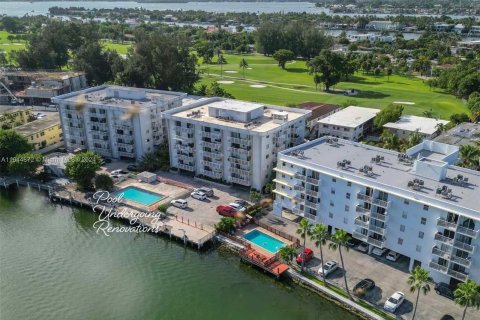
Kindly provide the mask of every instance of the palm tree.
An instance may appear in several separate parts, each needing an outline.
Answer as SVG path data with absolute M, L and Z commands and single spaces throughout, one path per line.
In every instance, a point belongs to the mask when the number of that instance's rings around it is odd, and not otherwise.
M 469 278 L 466 282 L 459 284 L 456 290 L 454 291 L 455 303 L 465 308 L 464 309 L 462 319 L 463 320 L 465 319 L 467 308 L 472 307 L 480 308 L 480 286 L 474 281 Z
M 280 248 L 279 253 L 280 259 L 284 261 L 288 264 L 290 265 L 290 264 L 292 260 L 296 255 L 296 251 L 293 247 L 289 246 L 285 246 Z
M 219 54 L 218 57 L 217 64 L 220 64 L 221 68 L 221 77 L 223 77 L 223 64 L 226 64 L 227 62 L 225 58 L 224 59 L 223 54 Z
M 302 219 L 299 224 L 298 228 L 295 232 L 300 235 L 300 236 L 303 240 L 303 243 L 302 258 L 301 270 L 303 273 L 305 260 L 304 253 L 304 252 L 306 248 L 306 238 L 311 235 L 311 233 L 313 225 L 310 221 L 306 219 Z
M 468 168 L 472 168 L 474 167 L 476 162 L 478 163 L 478 159 L 480 156 L 480 148 L 472 145 L 464 145 L 460 147 L 460 153 L 461 165 L 466 167 Z
M 423 141 L 424 137 L 418 130 L 415 131 L 410 133 L 408 137 L 407 144 L 407 148 L 410 148 L 416 145 L 417 145 Z
M 316 74 L 315 74 L 313 79 L 316 87 L 316 90 L 318 90 L 318 86 L 322 81 L 322 79 L 320 75 Z
M 396 150 L 398 151 L 400 146 L 400 139 L 395 135 L 388 130 L 387 129 L 383 131 L 381 135 L 380 140 L 382 143 L 382 147 L 387 149 Z
M 434 113 L 433 113 L 432 109 L 428 110 L 425 110 L 422 114 L 423 116 L 428 118 L 432 118 L 434 117 Z
M 414 320 L 418 304 L 420 294 L 421 290 L 425 296 L 430 290 L 429 282 L 429 273 L 427 270 L 423 269 L 419 266 L 418 266 L 413 269 L 407 281 L 410 286 L 410 292 L 414 294 L 417 290 L 417 295 L 412 320 Z
M 245 69 L 248 68 L 248 64 L 246 60 L 243 58 L 242 58 L 239 64 L 239 67 L 243 69 L 243 77 L 245 80 Z
M 325 245 L 330 236 L 329 234 L 326 226 L 322 224 L 316 224 L 311 233 L 311 235 L 310 239 L 315 242 L 315 246 L 320 248 L 320 255 L 322 265 L 324 263 L 323 254 L 323 245 Z M 327 284 L 324 273 L 322 273 L 323 281 L 325 285 L 326 286 L 328 285 Z
M 437 131 L 439 134 L 445 132 L 447 130 L 447 126 L 443 123 L 437 123 L 435 127 Z
M 348 248 L 347 243 L 350 237 L 348 235 L 345 230 L 338 229 L 335 233 L 331 238 L 332 242 L 328 245 L 329 249 L 336 250 L 338 249 L 341 261 L 343 271 L 344 281 L 345 286 L 348 296 L 349 294 L 350 299 L 352 299 L 348 286 L 347 282 L 346 273 L 342 252 L 342 247 L 344 247 L 348 252 L 349 250 L 349 246 Z

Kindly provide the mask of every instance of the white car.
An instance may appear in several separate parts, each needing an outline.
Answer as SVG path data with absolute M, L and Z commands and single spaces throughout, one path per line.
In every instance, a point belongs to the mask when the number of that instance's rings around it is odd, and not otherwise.
M 363 242 L 361 243 L 357 246 L 357 250 L 364 253 L 367 253 L 369 249 L 369 245 L 366 243 Z
M 399 291 L 397 291 L 385 302 L 384 307 L 385 310 L 393 313 L 394 312 L 395 312 L 400 305 L 404 302 L 405 298 L 405 294 Z
M 195 191 L 191 193 L 191 197 L 198 200 L 202 200 L 202 201 L 206 199 L 207 197 L 208 196 L 204 193 L 200 191 Z
M 387 255 L 386 258 L 388 260 L 395 262 L 397 261 L 400 255 L 400 254 L 392 250 L 390 250 Z
M 228 206 L 232 207 L 234 209 L 238 212 L 242 212 L 246 210 L 246 208 L 240 204 L 235 202 L 231 202 L 233 203 L 229 203 Z
M 326 278 L 326 276 L 327 276 L 338 268 L 338 264 L 336 261 L 332 260 L 330 261 L 328 261 L 319 268 L 318 272 L 320 275 L 324 274 Z
M 382 256 L 387 250 L 386 248 L 381 248 L 375 247 L 372 251 L 373 254 L 378 256 Z
M 182 199 L 175 199 L 170 202 L 171 205 L 182 209 L 187 208 L 188 204 L 186 200 Z

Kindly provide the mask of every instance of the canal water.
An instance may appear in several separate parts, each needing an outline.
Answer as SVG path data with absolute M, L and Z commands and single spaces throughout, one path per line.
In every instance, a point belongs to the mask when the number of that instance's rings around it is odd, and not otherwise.
M 238 257 L 224 250 L 213 250 L 201 253 L 155 235 L 127 233 L 97 234 L 92 226 L 98 217 L 90 211 L 51 204 L 43 194 L 28 189 L 14 190 L 0 190 L 0 307 L 2 320 L 21 319 L 104 319 L 240 319 L 294 319 L 343 320 L 356 319 L 352 315 L 307 290 L 286 281 L 277 281 L 260 271 L 241 263 Z

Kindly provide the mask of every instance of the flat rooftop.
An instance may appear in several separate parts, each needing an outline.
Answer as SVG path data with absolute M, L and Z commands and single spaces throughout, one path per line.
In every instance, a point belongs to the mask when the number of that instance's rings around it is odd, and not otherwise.
M 30 111 L 30 113 L 33 109 L 32 107 L 20 106 L 1 105 L 0 106 L 0 116 L 3 114 L 7 113 L 11 113 L 19 111 L 25 111 L 23 112 Z
M 449 121 L 443 120 L 438 120 L 433 118 L 429 118 L 410 115 L 404 115 L 396 122 L 392 122 L 386 123 L 383 127 L 387 128 L 407 131 L 412 132 L 417 131 L 423 134 L 430 135 L 434 134 L 438 129 L 438 125 L 441 124 L 445 125 L 449 123 Z
M 350 176 L 370 181 L 374 184 L 380 184 L 393 193 L 400 190 L 402 195 L 415 198 L 422 196 L 454 206 L 462 207 L 476 212 L 480 216 L 479 196 L 480 192 L 480 172 L 474 171 L 451 165 L 447 166 L 446 179 L 439 181 L 415 173 L 413 165 L 399 160 L 399 153 L 397 152 L 337 138 L 338 143 L 331 143 L 330 137 L 324 137 L 281 152 L 279 154 L 290 156 L 307 167 L 320 167 L 328 171 L 332 171 L 346 179 Z M 446 199 L 436 194 L 436 189 L 445 185 L 452 190 L 452 199 Z M 424 187 L 419 190 L 408 189 L 408 182 L 416 179 L 424 179 Z M 460 175 L 469 179 L 468 184 L 464 186 L 455 183 L 452 179 Z M 426 162 L 442 162 L 438 154 L 431 156 L 422 153 Z M 366 165 L 372 166 L 372 175 L 368 176 L 358 170 Z M 343 168 L 338 166 L 338 163 L 348 159 L 351 164 Z M 371 160 L 378 155 L 384 159 L 377 163 Z M 299 155 L 297 151 L 303 151 Z
M 313 111 L 309 119 L 312 120 L 312 119 L 316 119 L 339 109 L 341 109 L 341 107 L 337 105 L 330 104 L 326 104 L 314 102 L 306 102 L 299 104 L 297 107 L 301 109 Z
M 74 103 L 86 103 L 101 106 L 110 106 L 124 108 L 129 108 L 133 104 L 140 108 L 144 107 L 145 108 L 158 105 L 170 101 L 183 98 L 187 96 L 185 93 L 139 88 L 116 86 L 109 86 L 99 86 L 74 92 L 52 98 L 52 101 L 58 103 L 68 101 Z
M 29 77 L 33 80 L 52 80 L 67 79 L 73 77 L 79 76 L 85 74 L 82 72 L 66 71 L 50 71 L 52 72 L 46 71 L 5 71 L 0 74 L 8 76 L 16 76 Z
M 374 118 L 380 110 L 378 109 L 367 108 L 354 106 L 350 106 L 320 120 L 317 122 L 321 124 L 336 125 L 346 127 L 355 128 L 364 123 Z
M 46 113 L 48 114 L 44 118 L 38 119 L 20 126 L 14 128 L 18 133 L 24 136 L 29 136 L 38 132 L 42 131 L 47 128 L 51 127 L 55 125 L 60 125 L 60 118 L 57 112 Z
M 311 113 L 310 111 L 293 108 L 266 105 L 250 102 L 220 98 L 209 98 L 211 99 L 200 100 L 191 105 L 185 105 L 182 107 L 167 111 L 166 113 L 173 118 L 186 120 L 194 122 L 201 122 L 231 128 L 243 129 L 255 132 L 267 132 L 281 126 L 283 123 L 274 122 L 271 114 L 282 112 L 289 117 L 287 122 L 295 120 Z M 254 119 L 249 122 L 238 121 L 215 117 L 209 115 L 209 107 L 218 108 L 243 112 L 247 112 L 255 110 L 259 108 L 263 108 L 263 115 Z
M 471 144 L 480 143 L 480 124 L 470 123 L 462 123 L 441 134 L 432 140 L 437 142 L 455 145 L 459 146 L 463 145 L 467 145 Z

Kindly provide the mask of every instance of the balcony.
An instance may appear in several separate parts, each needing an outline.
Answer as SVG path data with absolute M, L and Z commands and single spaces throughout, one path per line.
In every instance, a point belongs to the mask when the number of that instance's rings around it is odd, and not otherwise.
M 477 230 L 470 229 L 462 226 L 458 226 L 457 231 L 458 233 L 474 238 L 475 240 L 478 236 L 479 231 Z
M 305 212 L 303 214 L 299 214 L 301 215 L 305 218 L 309 219 L 310 220 L 314 221 L 316 220 L 316 216 Z
M 359 213 L 364 214 L 368 214 L 370 213 L 370 209 L 367 209 L 360 205 L 357 205 L 356 208 L 356 212 Z
M 368 237 L 367 243 L 371 244 L 377 247 L 382 248 L 384 247 L 384 241 L 372 238 L 373 237 Z
M 307 206 L 311 208 L 316 209 L 319 203 L 314 202 L 307 200 L 305 200 L 305 206 Z
M 467 259 L 455 256 L 451 256 L 450 261 L 451 261 L 455 263 L 465 267 L 470 268 L 471 264 L 471 259 L 467 258 Z
M 448 267 L 446 266 L 441 265 L 433 261 L 430 261 L 429 266 L 431 268 L 442 273 L 446 274 L 448 270 Z
M 453 277 L 461 281 L 466 281 L 468 278 L 468 274 L 462 272 L 456 271 L 449 269 L 447 273 L 448 275 Z
M 453 239 L 451 238 L 446 237 L 441 234 L 437 233 L 436 235 L 435 233 L 434 239 L 439 242 L 442 243 L 450 245 L 453 243 Z
M 300 184 L 295 184 L 294 186 L 294 190 L 299 191 L 305 191 L 305 186 L 303 186 Z
M 176 144 L 175 147 L 175 149 L 189 153 L 193 153 L 194 152 L 194 148 L 190 147 L 186 145 Z
M 475 246 L 468 244 L 458 240 L 454 240 L 453 245 L 455 248 L 460 249 L 464 251 L 466 251 L 473 254 L 475 249 Z
M 306 181 L 311 184 L 318 185 L 320 181 L 321 180 L 312 177 L 308 177 L 307 176 Z
M 446 251 L 442 250 L 437 247 L 433 247 L 432 250 L 432 254 L 433 254 L 437 256 L 445 259 L 449 259 L 450 253 Z
M 455 230 L 457 227 L 457 223 L 448 221 L 444 218 L 438 218 L 437 221 L 437 226 L 438 226 L 451 230 Z
M 246 186 L 249 186 L 251 184 L 250 179 L 251 178 L 247 177 L 243 178 L 231 177 L 231 182 L 234 183 Z
M 361 240 L 365 242 L 367 242 L 367 240 L 368 236 L 359 232 L 355 231 L 354 231 L 352 235 L 354 239 L 355 238 Z
M 293 199 L 298 202 L 302 202 L 303 203 L 305 199 L 303 197 L 302 199 L 300 195 L 295 195 L 294 194 Z
M 251 140 L 248 138 L 231 138 L 231 143 L 235 143 L 236 144 L 250 146 L 251 144 Z
M 369 225 L 369 221 L 365 221 L 359 218 L 357 218 L 354 220 L 354 224 L 363 228 L 368 229 Z
M 310 190 L 312 189 L 307 189 L 306 192 L 306 194 L 314 197 L 318 197 L 318 191 Z
M 214 162 L 204 160 L 200 162 L 202 163 L 202 164 L 209 167 L 214 169 L 221 170 L 223 169 L 223 167 L 222 163 Z
M 234 153 L 242 155 L 251 156 L 252 152 L 253 151 L 241 148 L 230 147 L 229 150 L 232 153 Z
M 202 135 L 205 137 L 216 139 L 220 139 L 221 137 L 221 133 L 219 132 L 210 132 L 202 131 Z
M 192 134 L 194 133 L 194 128 L 178 127 L 176 127 L 175 131 L 176 135 L 181 135 Z
M 370 203 L 372 202 L 372 197 L 360 192 L 358 193 L 357 194 L 357 199 Z
M 246 160 L 244 160 L 234 157 L 228 157 L 228 160 L 231 162 L 245 166 L 249 166 L 250 164 L 250 162 Z
M 177 167 L 180 169 L 188 171 L 195 171 L 195 169 L 193 165 L 182 164 L 178 164 Z
M 385 226 L 384 228 L 378 226 L 372 225 L 369 226 L 369 231 L 370 231 L 374 232 L 383 236 L 386 234 L 386 230 Z
M 247 176 L 249 177 L 251 173 L 249 170 L 244 170 L 239 168 L 231 167 L 230 169 L 231 173 L 235 173 L 240 175 Z
M 304 181 L 306 180 L 306 176 L 303 173 L 297 172 L 294 174 L 294 178 Z
M 217 149 L 220 150 L 222 146 L 222 143 L 220 142 L 208 142 L 202 141 L 202 145 L 205 147 L 213 149 Z
M 375 213 L 377 212 L 372 212 L 371 214 L 370 212 L 370 217 L 377 220 L 384 222 L 386 222 L 388 217 L 387 213 L 385 211 L 385 214 Z
M 203 174 L 206 176 L 217 179 L 221 179 L 223 175 L 222 174 L 222 173 L 214 171 L 205 170 L 204 169 Z
M 135 153 L 134 152 L 118 151 L 118 155 L 122 157 L 133 158 L 135 157 Z

